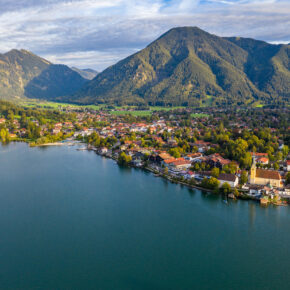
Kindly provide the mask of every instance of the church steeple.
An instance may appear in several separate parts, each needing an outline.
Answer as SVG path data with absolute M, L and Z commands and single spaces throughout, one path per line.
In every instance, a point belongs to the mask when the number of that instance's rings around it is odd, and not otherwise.
M 250 182 L 251 184 L 255 184 L 256 172 L 256 163 L 255 154 L 253 154 L 253 160 L 251 168 L 250 177 Z

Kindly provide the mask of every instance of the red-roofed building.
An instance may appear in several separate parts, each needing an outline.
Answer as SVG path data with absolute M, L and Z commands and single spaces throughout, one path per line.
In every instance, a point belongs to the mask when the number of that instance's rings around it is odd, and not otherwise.
M 191 167 L 191 163 L 190 161 L 182 160 L 176 160 L 172 162 L 171 161 L 170 166 L 176 169 L 187 169 Z
M 256 159 L 256 162 L 260 164 L 267 165 L 265 164 L 269 164 L 269 159 L 266 157 L 260 157 Z

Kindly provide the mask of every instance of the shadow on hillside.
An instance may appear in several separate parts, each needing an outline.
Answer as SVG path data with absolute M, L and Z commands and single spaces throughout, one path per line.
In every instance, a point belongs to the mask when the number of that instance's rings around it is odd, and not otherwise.
M 80 89 L 87 81 L 76 72 L 72 70 L 68 67 L 64 65 L 50 65 L 47 69 L 43 70 L 39 75 L 30 81 L 25 87 L 25 96 L 30 98 L 49 99 L 54 99 L 60 97 L 71 95 Z

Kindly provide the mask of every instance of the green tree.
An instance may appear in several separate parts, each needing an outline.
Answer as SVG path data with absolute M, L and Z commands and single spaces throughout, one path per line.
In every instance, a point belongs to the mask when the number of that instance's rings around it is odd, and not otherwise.
M 196 162 L 195 164 L 194 162 L 193 169 L 195 171 L 200 171 L 200 166 L 198 162 Z
M 246 183 L 247 183 L 248 179 L 248 176 L 247 171 L 242 171 L 240 179 L 240 184 L 242 184 L 242 185 Z
M 130 155 L 126 155 L 125 152 L 121 152 L 118 158 L 118 164 L 120 165 L 124 165 L 124 166 L 129 164 L 132 160 L 132 159 Z
M 207 179 L 209 178 L 204 178 L 201 183 L 202 187 L 203 187 L 214 190 L 217 189 L 218 189 L 219 185 L 220 182 L 214 177 L 210 177 L 212 178 Z
M 165 167 L 164 170 L 164 174 L 167 175 L 168 175 L 168 167 Z
M 218 178 L 218 177 L 220 173 L 220 169 L 215 167 L 215 169 L 214 167 L 211 171 L 211 176 L 216 177 L 214 178 Z
M 246 152 L 244 156 L 240 159 L 241 167 L 244 168 L 250 168 L 252 163 L 252 157 L 250 152 Z
M 282 160 L 283 158 L 283 153 L 279 151 L 278 153 L 277 151 L 276 158 L 274 158 L 278 161 Z
M 10 138 L 9 136 L 9 132 L 6 128 L 2 128 L 0 132 L 0 137 L 2 142 L 4 143 L 9 142 Z
M 286 179 L 285 180 L 286 184 L 290 184 L 290 173 L 289 171 L 286 175 Z
M 282 149 L 283 158 L 286 158 L 288 155 L 289 151 L 289 147 L 286 145 L 284 145 Z
M 226 182 L 224 183 L 223 183 L 220 189 L 224 194 L 228 194 L 231 193 L 232 189 L 231 191 L 231 186 Z
M 223 167 L 223 171 L 226 173 L 235 174 L 238 168 L 237 164 L 234 162 L 232 162 L 228 164 Z
M 233 195 L 234 193 L 235 197 L 238 197 L 239 196 L 239 192 L 235 187 L 233 190 Z
M 177 158 L 181 157 L 180 150 L 179 152 L 178 148 L 172 148 L 169 150 L 169 154 L 171 155 L 175 158 Z

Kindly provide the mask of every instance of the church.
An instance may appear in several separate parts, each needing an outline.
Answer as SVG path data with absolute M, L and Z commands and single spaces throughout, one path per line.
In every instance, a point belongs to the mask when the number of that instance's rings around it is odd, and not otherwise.
M 249 179 L 250 184 L 264 185 L 270 185 L 274 187 L 282 187 L 282 180 L 280 175 L 278 171 L 261 169 L 256 168 L 256 164 L 255 159 L 251 168 L 250 179 L 250 181 Z

